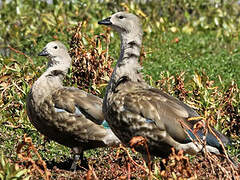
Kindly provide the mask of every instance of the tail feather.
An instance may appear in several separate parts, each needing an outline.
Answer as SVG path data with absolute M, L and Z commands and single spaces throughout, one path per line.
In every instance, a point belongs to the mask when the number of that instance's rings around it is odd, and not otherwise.
M 107 145 L 110 146 L 114 146 L 115 145 L 116 146 L 120 144 L 121 142 L 115 134 L 113 133 L 111 129 L 106 129 L 107 133 L 107 135 L 103 138 L 103 142 Z
M 105 119 L 102 123 L 102 125 L 105 129 L 107 131 L 107 135 L 105 136 L 103 140 L 105 144 L 109 146 L 114 145 L 119 145 L 120 143 L 120 141 L 117 136 L 113 133 L 108 124 L 106 120 Z
M 229 145 L 231 144 L 230 140 L 222 134 L 216 130 L 212 128 L 212 130 L 215 134 L 216 135 L 212 134 L 214 133 L 208 132 L 205 138 L 205 132 L 204 134 L 203 129 L 198 130 L 196 135 L 202 140 L 206 139 L 207 145 L 217 148 L 220 152 L 221 153 L 223 153 L 222 145 L 221 144 L 222 143 L 224 146 Z M 192 138 L 191 139 L 189 138 L 188 137 L 187 142 L 189 142 L 192 140 L 190 139 L 196 140 L 197 138 L 193 133 L 191 130 L 187 130 L 188 135 Z M 221 141 L 221 143 L 219 141 L 218 139 L 222 140 Z

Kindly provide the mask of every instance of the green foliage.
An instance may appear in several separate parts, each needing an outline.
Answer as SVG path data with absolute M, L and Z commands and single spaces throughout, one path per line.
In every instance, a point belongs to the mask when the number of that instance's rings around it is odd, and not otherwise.
M 30 177 L 30 175 L 27 175 L 28 170 L 26 169 L 20 169 L 17 164 L 10 163 L 4 156 L 2 151 L 1 153 L 0 160 L 0 179 L 3 180 L 28 180 Z
M 130 4 L 130 9 L 135 9 L 137 13 L 136 7 L 140 9 L 146 14 L 147 23 L 153 26 L 148 28 L 152 31 L 158 30 L 159 31 L 167 31 L 169 30 L 173 32 L 180 31 L 187 33 L 194 33 L 197 31 L 217 31 L 217 36 L 228 37 L 232 38 L 232 37 L 236 36 L 239 28 L 239 10 L 240 8 L 237 1 L 235 0 L 224 1 L 218 0 L 211 1 L 207 0 L 171 0 L 169 1 L 160 1 L 156 3 L 156 1 L 151 1 L 146 5 L 145 3 L 134 5 L 136 3 L 132 2 Z
M 41 51 L 44 45 L 48 42 L 56 39 L 62 41 L 69 47 L 72 34 L 72 28 L 80 22 L 86 23 L 81 31 L 83 47 L 89 47 L 91 41 L 95 42 L 100 36 L 101 42 L 105 42 L 103 35 L 109 35 L 111 44 L 103 43 L 100 49 L 102 53 L 109 44 L 108 54 L 110 58 L 118 59 L 120 39 L 113 31 L 108 32 L 105 28 L 98 25 L 97 21 L 109 16 L 114 12 L 127 10 L 138 15 L 142 19 L 144 32 L 143 45 L 143 72 L 151 85 L 161 88 L 191 105 L 202 115 L 207 117 L 213 126 L 233 139 L 233 147 L 228 148 L 232 156 L 240 154 L 239 124 L 240 100 L 239 88 L 240 84 L 240 74 L 239 11 L 240 7 L 235 0 L 224 1 L 220 0 L 184 0 L 150 1 L 146 4 L 141 1 L 120 0 L 114 1 L 106 0 L 98 2 L 94 0 L 85 0 L 79 1 L 75 0 L 67 1 L 54 0 L 52 5 L 42 1 L 34 0 L 30 1 L 12 0 L 10 2 L 4 1 L 0 10 L 0 21 L 1 25 L 0 34 L 0 91 L 1 95 L 0 104 L 0 148 L 4 155 L 13 161 L 17 160 L 16 147 L 20 142 L 24 133 L 30 136 L 43 159 L 47 161 L 62 162 L 70 156 L 69 149 L 53 142 L 47 144 L 27 119 L 25 103 L 26 96 L 32 84 L 41 74 L 45 69 L 46 59 L 37 57 L 37 53 Z M 7 162 L 4 157 L 5 166 L 8 170 L 4 171 L 4 176 L 8 173 L 17 175 L 26 174 L 26 170 L 14 169 L 15 165 Z M 73 68 L 67 79 L 67 85 L 73 85 L 71 79 L 79 79 L 71 76 L 75 73 Z M 89 157 L 96 157 L 98 163 L 98 151 L 91 151 L 85 154 Z M 89 54 L 89 49 L 80 49 L 85 55 Z M 182 76 L 179 72 L 186 72 Z M 111 167 L 106 162 L 104 165 Z M 109 153 L 104 151 L 107 157 Z M 93 37 L 91 40 L 85 38 Z M 103 89 L 98 87 L 102 93 Z
M 2 7 L 0 11 L 0 22 L 2 26 L 0 33 L 0 43 L 2 40 L 3 46 L 10 45 L 26 52 L 26 49 L 31 49 L 39 43 L 39 41 L 44 41 L 44 45 L 49 39 L 57 39 L 67 41 L 67 36 L 62 35 L 67 32 L 67 28 L 77 24 L 77 22 L 87 18 L 89 16 L 87 11 L 90 6 L 91 2 L 86 0 L 84 1 L 74 1 L 74 3 L 71 1 L 59 1 L 57 0 L 53 1 L 53 4 L 49 4 L 45 1 L 36 1 L 38 0 L 29 1 L 13 0 L 9 2 L 3 1 Z

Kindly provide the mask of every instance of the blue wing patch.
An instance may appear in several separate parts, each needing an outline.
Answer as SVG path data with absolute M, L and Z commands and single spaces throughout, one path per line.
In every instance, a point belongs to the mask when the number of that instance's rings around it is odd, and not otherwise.
M 106 120 L 104 120 L 101 125 L 104 125 L 102 126 L 106 129 L 110 129 L 109 125 Z
M 199 137 L 201 140 L 203 135 L 200 133 L 195 134 L 197 135 L 195 136 L 192 131 L 188 129 L 189 130 L 186 130 L 189 136 L 192 138 L 190 139 L 188 136 L 187 139 L 184 141 L 188 142 L 192 142 L 191 141 L 191 139 L 195 140 L 196 140 L 196 136 L 199 136 Z
M 64 112 L 68 112 L 64 109 L 62 109 L 60 108 L 55 107 L 54 106 L 55 112 L 59 113 Z M 81 111 L 75 106 L 75 110 L 74 114 L 77 115 L 82 115 Z
M 155 123 L 155 121 L 151 119 L 146 119 L 146 122 L 149 123 Z
M 82 115 L 82 113 L 75 105 L 75 115 Z
M 55 108 L 55 112 L 59 113 L 62 112 L 67 112 L 63 109 L 54 107 Z

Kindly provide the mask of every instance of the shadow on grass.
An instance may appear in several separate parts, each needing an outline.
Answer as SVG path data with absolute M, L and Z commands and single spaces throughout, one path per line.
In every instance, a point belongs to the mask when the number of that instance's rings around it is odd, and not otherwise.
M 56 162 L 55 160 L 51 161 L 49 161 L 45 160 L 46 164 L 47 164 L 47 168 L 51 170 L 53 169 L 57 169 L 55 168 L 68 171 L 72 171 L 71 168 L 72 162 L 73 164 L 73 159 L 71 158 L 67 158 L 65 161 L 61 162 Z M 88 167 L 88 162 L 89 161 L 85 160 L 83 162 L 82 161 L 80 166 L 80 160 L 79 163 L 77 163 L 76 171 L 81 170 L 86 170 L 90 169 Z

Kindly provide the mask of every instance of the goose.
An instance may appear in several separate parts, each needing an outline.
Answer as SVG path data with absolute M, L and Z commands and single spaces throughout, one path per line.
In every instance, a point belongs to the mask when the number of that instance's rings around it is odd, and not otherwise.
M 225 146 L 230 143 L 230 140 L 218 131 L 212 128 L 213 133 L 208 132 L 205 138 L 204 128 L 200 128 L 194 135 L 194 128 L 201 119 L 198 113 L 189 106 L 176 98 L 156 88 L 152 87 L 145 82 L 141 73 L 141 67 L 138 61 L 142 44 L 142 38 L 143 34 L 140 20 L 136 15 L 126 12 L 117 12 L 109 17 L 98 22 L 98 24 L 108 26 L 115 30 L 120 35 L 121 44 L 120 48 L 121 50 L 120 55 L 107 87 L 105 96 L 103 102 L 103 110 L 104 116 L 110 127 L 115 134 L 125 145 L 130 146 L 131 138 L 140 136 L 146 139 L 149 151 L 153 156 L 166 157 L 173 151 L 170 149 L 175 148 L 177 151 L 182 150 L 189 154 L 196 154 L 203 150 L 203 146 L 196 139 L 206 139 L 206 148 L 208 152 L 212 152 L 218 154 L 223 153 L 223 149 L 218 139 L 219 138 Z M 135 150 L 142 152 L 144 160 L 148 161 L 146 150 L 143 146 L 138 146 Z M 189 128 L 183 128 L 185 124 Z
M 45 47 L 39 54 L 39 56 L 47 56 L 49 60 L 47 69 L 33 84 L 31 89 L 27 97 L 27 114 L 31 122 L 38 131 L 50 139 L 55 141 L 60 144 L 72 148 L 74 155 L 74 159 L 70 170 L 76 170 L 76 162 L 80 159 L 83 163 L 83 152 L 86 150 L 95 148 L 115 145 L 119 144 L 119 140 L 110 129 L 106 129 L 100 124 L 106 123 L 102 112 L 102 99 L 79 89 L 74 87 L 63 87 L 63 80 L 67 73 L 71 65 L 71 59 L 65 46 L 60 41 L 53 41 L 48 43 Z

